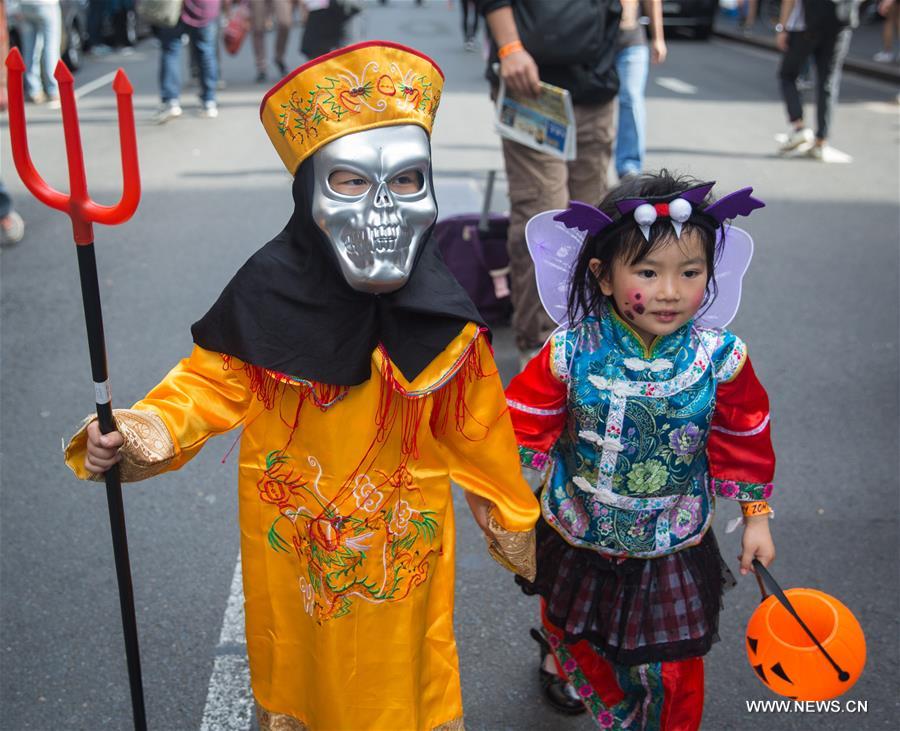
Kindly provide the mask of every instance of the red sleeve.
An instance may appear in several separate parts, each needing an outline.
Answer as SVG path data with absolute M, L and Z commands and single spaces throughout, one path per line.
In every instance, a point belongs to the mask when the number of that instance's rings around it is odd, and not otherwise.
M 771 442 L 769 404 L 767 394 L 757 378 L 748 357 L 742 368 L 733 379 L 717 384 L 716 406 L 707 447 L 707 451 L 712 490 L 718 496 L 741 501 L 765 500 L 772 494 L 775 458 Z
M 551 365 L 551 350 L 553 346 L 551 340 L 544 347 L 510 383 L 506 390 L 507 401 L 523 465 L 536 469 L 542 469 L 546 464 L 549 451 L 560 435 L 566 423 L 567 387 L 553 372 Z

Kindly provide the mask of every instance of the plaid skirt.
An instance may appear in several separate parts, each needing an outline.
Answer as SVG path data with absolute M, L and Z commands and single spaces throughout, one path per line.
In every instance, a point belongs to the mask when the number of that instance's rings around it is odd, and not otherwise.
M 679 660 L 705 655 L 716 640 L 723 592 L 735 584 L 734 577 L 724 563 L 712 530 L 708 530 L 700 544 L 669 555 L 650 559 L 611 559 L 591 550 L 572 546 L 541 518 L 537 525 L 537 575 L 532 583 L 518 576 L 517 581 L 527 595 L 541 595 L 544 601 L 544 617 L 563 633 L 567 644 L 586 640 L 605 658 L 622 666 Z

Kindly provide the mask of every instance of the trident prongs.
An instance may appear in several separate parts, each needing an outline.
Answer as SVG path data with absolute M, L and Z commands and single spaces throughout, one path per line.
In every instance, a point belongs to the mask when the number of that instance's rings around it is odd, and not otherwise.
M 133 89 L 124 71 L 120 67 L 112 87 L 116 91 L 123 177 L 123 194 L 119 202 L 113 206 L 103 206 L 91 200 L 88 194 L 72 74 L 61 60 L 58 64 L 54 74 L 59 86 L 71 192 L 67 195 L 55 190 L 45 182 L 35 168 L 29 153 L 26 129 L 22 80 L 25 66 L 18 49 L 14 48 L 7 57 L 6 64 L 9 74 L 9 123 L 13 160 L 23 182 L 32 194 L 47 205 L 67 214 L 71 218 L 76 245 L 85 245 L 93 242 L 93 222 L 111 225 L 121 224 L 134 214 L 140 198 L 140 182 L 132 98 Z

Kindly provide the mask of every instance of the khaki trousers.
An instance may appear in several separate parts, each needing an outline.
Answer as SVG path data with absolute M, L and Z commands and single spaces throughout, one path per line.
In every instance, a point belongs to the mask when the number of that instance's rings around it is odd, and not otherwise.
M 572 199 L 596 205 L 607 192 L 607 175 L 615 133 L 614 122 L 614 99 L 604 104 L 574 106 L 577 141 L 577 160 L 567 162 L 506 139 L 502 140 L 510 202 L 510 221 L 507 246 L 510 258 L 510 281 L 513 310 L 512 322 L 518 348 L 524 352 L 540 348 L 556 326 L 544 310 L 537 291 L 533 263 L 527 249 L 524 232 L 527 220 L 545 210 L 565 208 Z
M 256 68 L 258 72 L 266 72 L 267 64 L 265 53 L 265 35 L 267 22 L 270 15 L 274 14 L 276 30 L 276 37 L 274 53 L 274 58 L 276 62 L 284 63 L 285 55 L 289 32 L 292 24 L 294 9 L 298 4 L 298 0 L 254 0 L 250 3 L 251 15 L 251 29 L 253 48 Z

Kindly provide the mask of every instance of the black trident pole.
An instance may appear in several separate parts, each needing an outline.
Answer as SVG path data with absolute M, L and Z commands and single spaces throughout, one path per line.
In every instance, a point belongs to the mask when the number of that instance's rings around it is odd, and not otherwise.
M 103 474 L 105 480 L 125 645 L 135 730 L 147 731 L 136 619 L 119 465 L 115 464 Z M 92 373 L 95 389 L 96 410 L 100 430 L 104 435 L 115 430 L 108 377 L 106 350 L 94 246 L 90 244 L 76 246 Z

